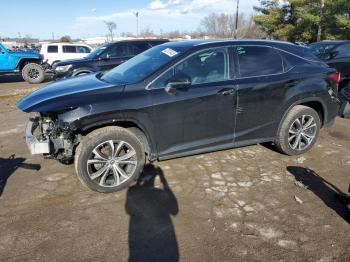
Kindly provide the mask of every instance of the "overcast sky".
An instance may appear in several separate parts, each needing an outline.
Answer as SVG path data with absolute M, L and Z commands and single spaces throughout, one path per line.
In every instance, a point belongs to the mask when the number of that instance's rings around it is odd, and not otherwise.
M 35 1 L 21 0 L 6 1 L 6 5 L 2 5 L 2 10 L 0 18 L 0 37 L 17 37 L 19 32 L 22 36 L 29 35 L 40 39 L 52 38 L 52 32 L 58 37 L 67 34 L 73 37 L 88 37 L 103 36 L 107 34 L 103 20 L 114 21 L 117 25 L 117 34 L 124 32 L 130 32 L 134 33 L 136 30 L 136 25 L 134 13 L 138 10 L 139 14 L 140 31 L 148 27 L 156 33 L 172 31 L 172 30 L 189 31 L 197 29 L 202 18 L 213 12 L 233 13 L 236 5 L 236 0 L 132 0 L 59 0 L 55 1 L 39 0 Z M 248 15 L 253 12 L 252 6 L 257 4 L 258 0 L 240 0 L 240 11 Z

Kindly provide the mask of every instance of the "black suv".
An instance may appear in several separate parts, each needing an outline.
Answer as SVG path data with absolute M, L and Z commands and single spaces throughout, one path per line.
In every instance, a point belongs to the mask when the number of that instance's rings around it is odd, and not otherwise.
M 266 142 L 274 142 L 278 150 L 289 155 L 301 154 L 309 150 L 315 143 L 321 128 L 332 124 L 339 109 L 337 93 L 339 74 L 312 55 L 308 48 L 282 42 L 268 41 L 199 40 L 195 41 L 171 42 L 151 48 L 106 73 L 97 73 L 52 83 L 22 98 L 16 105 L 23 111 L 40 113 L 28 122 L 26 133 L 27 144 L 32 154 L 41 154 L 65 161 L 74 159 L 77 174 L 81 181 L 94 191 L 111 192 L 125 187 L 137 179 L 142 170 L 146 157 L 150 160 L 162 160 L 213 151 Z
M 339 85 L 340 94 L 339 96 L 342 102 L 341 109 L 339 113 L 340 116 L 350 118 L 350 55 L 350 41 L 343 40 L 345 41 L 324 41 L 310 44 L 310 48 L 313 53 L 317 56 L 323 60 L 330 66 L 334 68 L 339 72 L 341 77 Z
M 112 43 L 107 43 L 100 46 L 84 58 L 80 59 L 67 60 L 59 62 L 54 64 L 53 69 L 54 75 L 54 79 L 58 79 L 81 75 L 101 71 L 106 71 L 111 69 L 117 66 L 131 58 L 136 55 L 150 48 L 169 41 L 165 39 L 141 39 L 139 40 L 125 40 Z

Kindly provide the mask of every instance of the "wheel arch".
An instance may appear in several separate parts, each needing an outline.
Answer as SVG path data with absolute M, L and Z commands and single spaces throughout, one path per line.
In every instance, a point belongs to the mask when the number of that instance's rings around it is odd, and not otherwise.
M 35 63 L 40 64 L 40 59 L 34 58 L 20 58 L 17 63 L 17 64 L 16 68 L 20 70 L 21 71 L 24 67 L 26 64 L 31 63 Z
M 316 97 L 311 97 L 307 98 L 301 99 L 296 100 L 288 105 L 279 121 L 278 128 L 276 131 L 276 135 L 280 129 L 283 122 L 283 121 L 292 108 L 298 105 L 301 105 L 309 107 L 313 109 L 319 114 L 321 122 L 321 127 L 323 127 L 326 122 L 327 110 L 327 109 L 324 103 L 320 98 Z
M 112 119 L 114 120 L 106 120 L 101 122 L 97 122 L 92 125 L 87 126 L 82 129 L 82 135 L 86 135 L 97 129 L 98 129 L 109 126 L 117 126 L 128 129 L 130 131 L 140 140 L 144 148 L 144 150 L 150 160 L 155 160 L 156 158 L 156 148 L 150 136 L 143 125 L 137 121 L 132 119 L 122 119 L 118 120 Z
M 79 74 L 84 73 L 91 73 L 95 71 L 91 68 L 87 67 L 82 67 L 84 68 L 78 68 L 73 70 L 73 74 L 71 75 L 76 76 Z

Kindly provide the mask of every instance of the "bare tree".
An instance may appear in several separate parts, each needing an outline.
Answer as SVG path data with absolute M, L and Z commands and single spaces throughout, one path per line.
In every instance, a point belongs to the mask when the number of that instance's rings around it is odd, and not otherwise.
M 209 36 L 213 37 L 226 38 L 230 38 L 234 37 L 235 23 L 235 19 L 234 15 L 226 14 L 222 14 L 213 13 L 202 19 L 200 25 L 200 29 L 201 33 L 204 33 Z M 246 18 L 244 14 L 240 14 L 238 19 L 239 23 L 238 22 L 237 38 L 263 38 L 266 36 L 262 32 L 254 23 L 252 17 Z
M 111 21 L 104 21 L 105 24 L 107 28 L 108 32 L 108 39 L 109 37 L 110 41 L 113 41 L 114 36 L 114 32 L 117 28 L 117 26 L 115 22 Z

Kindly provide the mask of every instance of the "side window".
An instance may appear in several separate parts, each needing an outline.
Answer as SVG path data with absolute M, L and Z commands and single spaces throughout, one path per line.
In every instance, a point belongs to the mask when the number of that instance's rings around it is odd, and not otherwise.
M 282 59 L 278 52 L 273 49 L 269 47 L 257 46 L 241 46 L 234 48 L 238 58 L 240 77 L 250 77 L 281 73 L 283 72 Z
M 67 45 L 63 45 L 62 47 L 63 53 L 74 53 L 78 52 L 76 50 L 76 46 Z
M 291 69 L 296 66 L 303 65 L 308 65 L 309 63 L 303 59 L 291 54 L 284 52 L 280 52 L 283 58 L 283 64 L 284 70 L 285 72 Z
M 47 52 L 50 53 L 58 53 L 58 46 L 56 45 L 49 45 L 47 48 Z
M 76 46 L 76 52 L 79 53 L 90 53 L 91 51 L 88 47 L 84 46 Z
M 170 69 L 162 75 L 153 83 L 152 88 L 162 88 L 166 86 L 169 79 L 173 76 L 180 75 L 184 75 L 190 78 L 193 85 L 198 84 L 217 82 L 222 81 L 229 80 L 229 56 L 228 52 L 226 48 L 217 48 L 208 50 L 192 55 Z
M 130 53 L 132 55 L 136 55 L 146 50 L 150 47 L 147 43 L 131 43 L 130 45 L 129 43 Z
M 114 45 L 109 48 L 103 53 L 102 57 L 106 57 L 107 55 L 112 58 L 114 57 L 118 57 L 127 56 L 128 52 L 127 51 L 127 45 L 125 44 L 117 44 L 115 45 Z
M 350 57 L 350 44 L 346 44 L 342 45 L 335 49 L 335 50 L 337 53 L 336 57 L 339 58 L 346 57 Z

